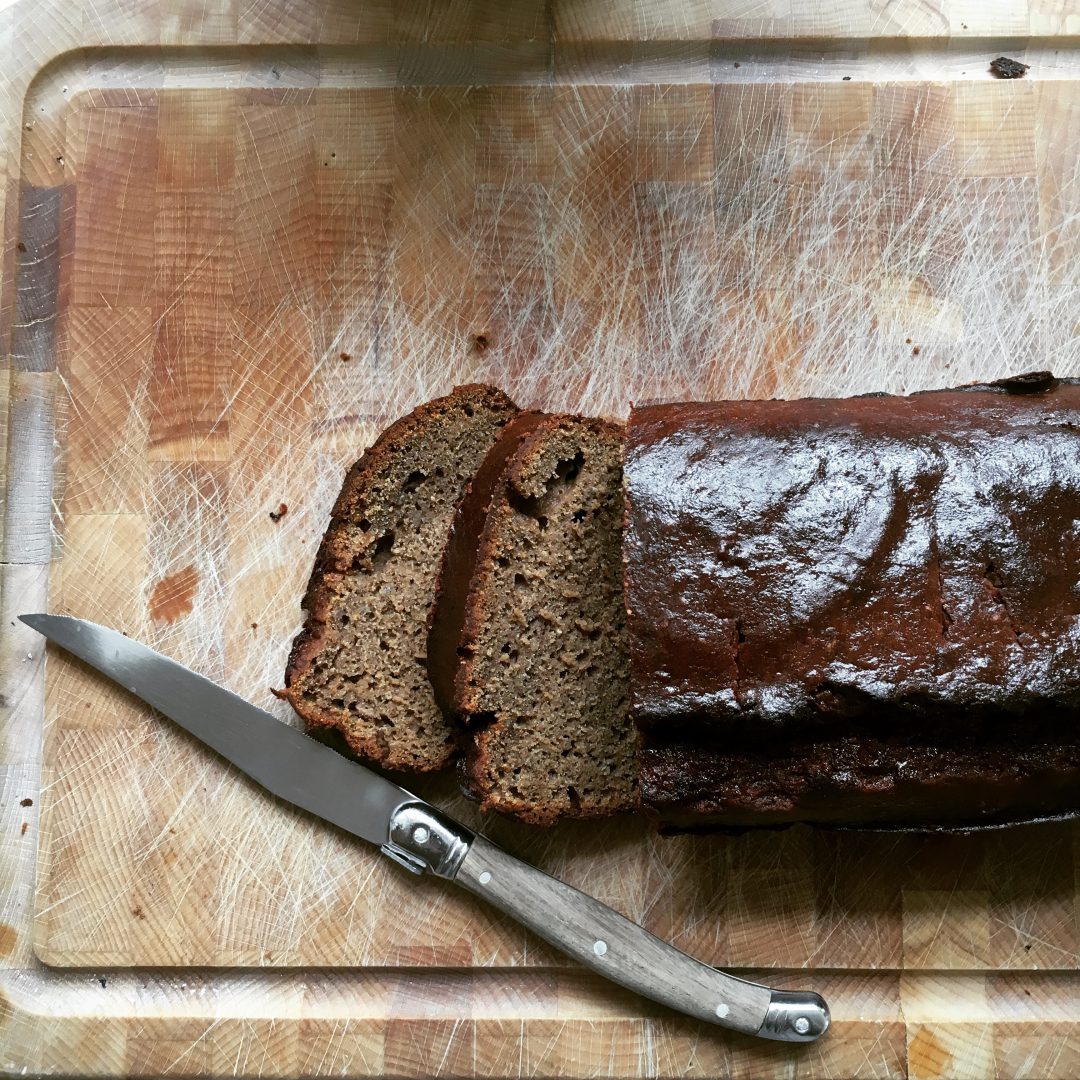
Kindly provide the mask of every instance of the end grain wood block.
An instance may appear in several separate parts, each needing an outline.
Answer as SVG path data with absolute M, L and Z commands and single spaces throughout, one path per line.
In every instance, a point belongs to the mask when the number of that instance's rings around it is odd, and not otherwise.
M 235 224 L 231 192 L 158 189 L 155 225 L 155 269 L 154 300 L 159 316 L 178 303 L 211 307 L 228 306 L 232 298 L 234 273 Z
M 713 114 L 714 96 L 712 86 L 704 85 L 637 86 L 633 88 L 634 138 L 638 179 L 647 181 L 702 182 L 711 180 L 713 169 Z
M 1036 166 L 1035 127 L 1035 91 L 1033 82 L 1015 85 L 1008 81 L 997 80 L 985 82 L 958 82 L 954 89 L 958 167 L 961 175 L 971 177 L 1030 177 L 1035 175 Z
M 146 449 L 149 427 L 147 410 L 140 406 L 147 401 L 154 334 L 151 307 L 116 308 L 81 306 L 72 308 L 64 319 L 65 361 L 60 369 L 67 383 L 70 400 L 66 442 L 66 480 L 63 499 L 64 515 L 139 513 L 148 480 Z
M 479 88 L 475 105 L 477 121 L 476 175 L 477 182 L 501 186 L 552 182 L 558 169 L 561 150 L 554 138 L 554 91 L 552 87 L 501 87 Z
M 75 948 L 87 963 L 120 964 L 130 963 L 129 942 L 133 924 L 129 901 L 134 882 L 132 869 L 138 850 L 139 797 L 124 780 L 134 771 L 145 769 L 154 758 L 153 738 L 144 726 L 140 729 L 67 730 L 55 723 L 50 733 L 42 776 L 54 786 L 43 804 L 41 863 L 42 878 L 34 927 L 34 946 L 38 957 L 48 964 Z
M 192 89 L 162 91 L 157 105 L 160 128 L 168 132 L 168 138 L 158 140 L 157 190 L 208 194 L 224 194 L 231 191 L 236 167 L 237 94 L 222 88 Z
M 181 301 L 168 305 L 163 304 L 156 310 L 152 373 L 147 410 L 150 420 L 148 455 L 151 461 L 177 462 L 190 461 L 227 462 L 230 454 L 228 435 L 228 384 L 230 359 L 227 353 L 229 313 L 223 305 Z
M 1062 82 L 1038 83 L 1035 92 L 1035 147 L 1037 156 L 1036 175 L 1038 180 L 1040 225 L 1047 238 L 1051 284 L 1076 286 L 1080 281 L 1080 272 L 1072 255 L 1080 238 L 1080 185 L 1076 184 L 1075 159 L 1069 149 L 1080 137 L 1080 112 L 1073 107 L 1075 99 L 1071 86 Z
M 475 289 L 470 306 L 474 318 L 464 345 L 473 353 L 477 367 L 488 372 L 484 377 L 516 387 L 514 391 L 529 400 L 548 392 L 548 381 L 557 383 L 560 375 L 552 371 L 548 355 L 556 324 L 552 288 L 555 272 L 555 247 L 549 239 L 556 215 L 550 187 L 542 183 L 478 183 L 474 194 L 473 233 L 476 254 Z
M 396 128 L 393 90 L 385 88 L 353 88 L 335 89 L 328 87 L 321 90 L 315 121 L 315 165 L 320 184 L 327 180 L 354 181 L 359 179 L 368 184 L 381 184 L 393 180 L 394 149 L 398 138 Z
M 316 181 L 315 148 L 315 108 L 309 105 L 250 104 L 240 107 L 237 125 L 237 174 L 235 183 L 236 257 L 234 276 L 234 302 L 242 308 L 272 308 L 281 303 L 310 300 L 317 269 L 315 207 L 311 197 Z
M 788 133 L 791 122 L 793 90 L 791 86 L 772 83 L 756 83 L 751 85 L 728 84 L 717 85 L 713 90 L 713 136 L 715 175 L 720 192 L 728 198 L 745 189 L 751 178 L 763 177 L 765 183 L 786 183 Z
M 875 141 L 870 132 L 869 124 L 874 91 L 870 84 L 859 83 L 850 85 L 805 85 L 793 87 L 788 132 L 788 149 L 791 166 L 789 176 L 793 183 L 822 182 L 839 187 L 854 182 L 864 184 L 873 173 Z
M 146 536 L 146 521 L 143 514 L 102 513 L 98 514 L 75 514 L 68 518 L 64 532 L 65 556 L 57 569 L 51 599 L 55 608 L 136 633 L 147 624 L 141 588 L 147 571 Z
M 158 146 L 158 110 L 140 107 L 119 109 L 89 108 L 82 110 L 81 153 L 77 171 L 80 191 L 76 212 L 77 243 L 75 248 L 72 286 L 74 303 L 112 307 L 141 307 L 151 302 L 154 278 L 154 248 Z
M 281 500 L 303 501 L 303 491 L 291 491 L 281 473 L 305 467 L 304 461 L 297 461 L 290 444 L 296 433 L 307 429 L 312 411 L 313 320 L 310 310 L 289 303 L 263 315 L 237 310 L 230 329 L 228 349 L 230 398 L 228 405 L 230 464 L 230 512 L 249 509 L 253 517 L 258 511 L 275 509 Z M 249 502 L 255 492 L 263 497 L 258 507 Z

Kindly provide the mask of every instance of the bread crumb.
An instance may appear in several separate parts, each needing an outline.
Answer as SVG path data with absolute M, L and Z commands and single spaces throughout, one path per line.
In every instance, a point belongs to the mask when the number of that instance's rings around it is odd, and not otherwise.
M 28 797 L 21 800 L 20 805 L 23 807 L 29 807 L 33 805 L 33 799 Z
M 919 345 L 915 345 L 912 349 L 912 355 L 917 356 L 921 353 L 921 348 Z
M 271 520 L 276 523 L 280 521 L 288 512 L 288 505 L 282 502 L 279 506 L 276 512 L 272 511 L 268 514 Z
M 257 622 L 253 622 L 249 625 L 252 630 L 256 630 L 258 628 L 258 624 Z
M 348 361 L 352 359 L 351 353 L 345 352 L 341 352 L 339 355 L 339 359 L 342 361 Z
M 23 822 L 21 826 L 20 835 L 25 835 L 28 827 L 28 822 Z
M 473 342 L 476 352 L 484 352 L 489 346 L 490 342 L 486 333 L 478 333 L 473 336 Z
M 999 79 L 1012 79 L 1023 78 L 1031 66 L 1004 56 L 994 59 L 990 64 L 990 72 Z
M 288 698 L 287 689 L 281 689 L 281 690 L 271 687 L 269 689 L 271 694 L 276 698 L 283 700 L 287 700 Z

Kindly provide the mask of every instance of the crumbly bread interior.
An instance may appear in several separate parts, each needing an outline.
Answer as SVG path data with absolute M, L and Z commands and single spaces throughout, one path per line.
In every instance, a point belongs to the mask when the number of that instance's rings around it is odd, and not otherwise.
M 294 646 L 286 677 L 286 696 L 311 726 L 338 728 L 354 751 L 389 768 L 428 771 L 446 766 L 456 748 L 455 728 L 436 707 L 426 669 L 426 622 L 440 557 L 456 503 L 502 427 L 517 409 L 500 391 L 485 386 L 466 386 L 424 405 L 388 429 L 348 473 L 320 551 L 304 603 L 308 619 Z
M 471 588 L 456 689 L 457 708 L 476 728 L 465 762 L 466 784 L 484 805 L 536 824 L 550 824 L 561 818 L 599 818 L 637 805 L 636 735 L 629 716 L 628 669 L 621 563 L 622 492 L 621 471 L 622 427 L 601 421 L 571 417 L 550 417 L 528 438 L 506 465 L 503 488 L 489 510 Z

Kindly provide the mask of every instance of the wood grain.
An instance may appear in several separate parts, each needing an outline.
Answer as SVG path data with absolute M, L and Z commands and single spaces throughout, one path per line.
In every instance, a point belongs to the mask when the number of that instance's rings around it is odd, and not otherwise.
M 309 566 L 344 469 L 392 417 L 468 378 L 495 380 L 525 405 L 621 414 L 630 399 L 907 391 L 1040 366 L 1080 376 L 1074 296 L 1080 189 L 1073 149 L 1080 120 L 1080 53 L 1052 36 L 1076 33 L 1075 16 L 1053 0 L 908 5 L 697 2 L 417 3 L 225 3 L 38 0 L 0 11 L 0 35 L 11 61 L 0 101 L 4 467 L 0 796 L 0 1071 L 396 1075 L 1075 1076 L 1080 1069 L 1078 828 L 1058 824 L 965 839 L 819 833 L 658 840 L 638 821 L 540 831 L 479 817 L 443 777 L 416 786 L 503 845 L 707 962 L 829 997 L 836 1023 L 826 1043 L 806 1049 L 763 1047 L 669 1015 L 576 969 L 513 922 L 439 881 L 420 881 L 265 796 L 126 695 L 59 655 L 49 655 L 14 615 L 47 607 L 102 620 L 156 645 L 290 721 L 275 698 Z M 1026 81 L 992 82 L 984 66 L 1000 50 L 1033 63 Z

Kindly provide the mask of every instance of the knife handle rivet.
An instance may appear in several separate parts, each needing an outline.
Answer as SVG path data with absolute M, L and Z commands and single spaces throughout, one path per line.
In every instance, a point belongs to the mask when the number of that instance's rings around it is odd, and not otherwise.
M 805 1035 L 810 1030 L 810 1021 L 805 1017 L 799 1017 L 794 1020 L 793 1025 L 796 1032 L 801 1035 Z
M 430 832 L 428 828 L 422 825 L 417 825 L 413 831 L 413 838 L 415 842 L 422 845 L 426 843 L 430 836 Z
M 491 875 L 489 871 L 484 871 L 479 875 L 478 880 L 481 885 L 487 885 L 491 880 Z
M 594 953 L 598 956 L 603 956 L 607 953 L 608 949 L 607 943 L 601 939 L 594 942 L 593 949 Z

